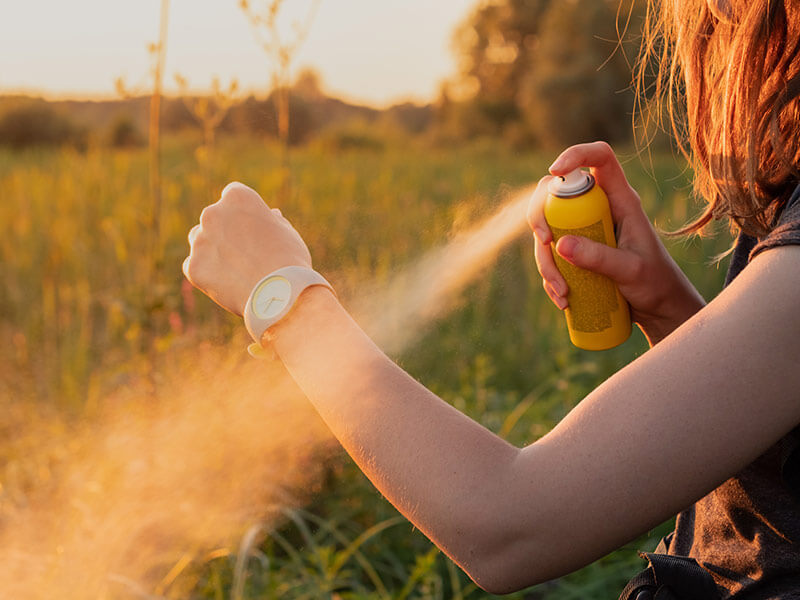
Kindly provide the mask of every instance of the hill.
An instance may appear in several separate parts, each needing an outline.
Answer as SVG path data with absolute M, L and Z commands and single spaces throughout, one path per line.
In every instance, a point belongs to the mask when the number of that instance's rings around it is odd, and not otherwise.
M 433 120 L 434 108 L 430 105 L 420 105 L 405 103 L 382 109 L 349 103 L 320 93 L 296 92 L 291 97 L 291 141 L 296 144 L 307 141 L 325 130 L 349 126 L 354 123 L 365 124 L 387 123 L 409 133 L 419 133 L 427 128 Z M 16 119 L 19 113 L 52 114 L 76 130 L 87 132 L 91 137 L 106 138 L 114 128 L 123 122 L 143 140 L 147 129 L 150 98 L 145 96 L 107 100 L 47 100 L 40 97 L 17 95 L 0 96 L 0 119 Z M 263 99 L 251 95 L 234 101 L 219 126 L 219 132 L 274 137 L 277 133 L 273 94 Z M 189 108 L 200 100 L 214 104 L 214 98 L 194 97 L 165 97 L 163 101 L 161 123 L 163 131 L 174 132 L 185 130 L 200 129 L 200 124 Z

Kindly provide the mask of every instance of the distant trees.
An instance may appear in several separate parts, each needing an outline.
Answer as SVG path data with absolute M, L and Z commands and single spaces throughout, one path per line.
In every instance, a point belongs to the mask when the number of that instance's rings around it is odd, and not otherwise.
M 283 145 L 291 146 L 305 142 L 321 126 L 312 111 L 313 106 L 324 103 L 324 98 L 313 102 L 297 95 L 291 95 L 287 107 L 292 125 L 288 131 L 286 140 L 281 140 L 280 135 L 279 123 L 276 115 L 278 101 L 276 92 L 273 91 L 266 99 L 260 99 L 250 96 L 235 104 L 230 108 L 220 126 L 220 131 L 248 135 L 262 136 L 276 139 L 281 143 L 283 158 L 287 157 L 286 150 Z
M 63 145 L 69 145 L 80 148 L 85 147 L 87 142 L 87 133 L 86 129 L 75 124 L 72 120 L 58 112 L 43 102 L 27 102 L 6 111 L 0 118 L 0 145 L 6 145 L 15 149 L 21 149 L 34 146 Z
M 515 141 L 533 141 L 539 145 L 554 147 L 600 138 L 616 141 L 630 137 L 633 100 L 631 81 L 635 41 L 643 22 L 642 7 L 633 0 L 620 4 L 620 0 L 485 0 L 458 29 L 454 39 L 456 50 L 460 55 L 460 74 L 447 93 L 465 99 L 457 112 L 460 128 L 466 135 L 486 134 L 505 135 Z M 446 106 L 452 121 L 454 109 L 449 97 L 440 99 L 439 106 Z
M 510 124 L 519 120 L 521 116 L 518 94 L 528 73 L 538 44 L 542 17 L 550 4 L 550 0 L 504 0 L 500 1 L 483 1 L 456 31 L 454 38 L 455 50 L 459 56 L 460 76 L 456 83 L 455 95 L 471 97 L 470 110 L 465 113 L 467 133 L 499 133 Z
M 133 118 L 129 115 L 124 113 L 118 115 L 110 126 L 107 141 L 109 145 L 115 148 L 128 148 L 137 147 L 143 145 L 145 141 L 138 128 Z

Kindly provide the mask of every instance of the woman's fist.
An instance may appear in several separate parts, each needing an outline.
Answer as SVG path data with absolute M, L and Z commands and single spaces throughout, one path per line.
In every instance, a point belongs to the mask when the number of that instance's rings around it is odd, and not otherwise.
M 190 254 L 183 263 L 183 271 L 188 280 L 222 307 L 238 315 L 242 314 L 250 293 L 257 282 L 276 269 L 287 266 L 312 267 L 310 254 L 302 238 L 278 209 L 271 209 L 254 190 L 237 181 L 226 186 L 219 200 L 202 211 L 199 224 L 194 226 L 189 233 Z

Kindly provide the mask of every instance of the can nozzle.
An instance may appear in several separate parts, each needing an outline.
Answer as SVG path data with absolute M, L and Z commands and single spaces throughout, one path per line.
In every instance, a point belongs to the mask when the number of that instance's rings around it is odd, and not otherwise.
M 591 176 L 586 172 L 578 168 L 565 175 L 554 178 L 551 184 L 550 192 L 559 195 L 563 195 L 575 193 L 586 189 L 591 181 Z

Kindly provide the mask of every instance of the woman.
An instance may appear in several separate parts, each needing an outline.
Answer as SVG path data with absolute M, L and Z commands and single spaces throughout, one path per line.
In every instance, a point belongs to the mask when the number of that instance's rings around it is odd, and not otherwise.
M 598 387 L 544 438 L 522 449 L 513 447 L 435 396 L 392 363 L 365 335 L 324 285 L 307 286 L 286 315 L 273 322 L 268 315 L 279 294 L 260 299 L 253 287 L 267 275 L 289 265 L 307 274 L 312 262 L 304 242 L 278 210 L 270 210 L 255 192 L 238 183 L 227 186 L 218 202 L 206 208 L 190 234 L 191 253 L 184 264 L 185 276 L 222 306 L 240 316 L 255 301 L 267 318 L 247 326 L 275 351 L 341 443 L 381 492 L 488 592 L 505 593 L 556 577 L 588 564 L 679 512 L 675 533 L 663 541 L 648 570 L 627 587 L 626 598 L 800 598 L 800 494 L 796 428 L 800 422 L 800 351 L 800 246 L 799 138 L 800 14 L 795 2 L 781 1 L 666 0 L 652 8 L 650 23 L 659 27 L 671 62 L 661 64 L 669 88 L 683 90 L 697 190 L 710 201 L 707 211 L 688 231 L 699 229 L 713 217 L 727 218 L 740 232 L 725 289 L 707 305 L 664 249 L 609 146 L 601 142 L 570 147 L 551 165 L 551 176 L 562 175 L 579 166 L 589 167 L 609 197 L 619 234 L 619 249 L 607 249 L 582 238 L 566 237 L 554 248 L 541 212 L 549 177 L 542 178 L 530 204 L 529 219 L 536 237 L 536 259 L 548 295 L 563 310 L 568 289 L 553 265 L 553 250 L 577 265 L 615 279 L 653 348 Z M 671 85 L 680 72 L 685 86 Z

